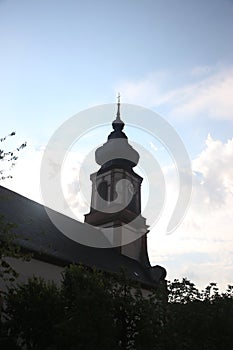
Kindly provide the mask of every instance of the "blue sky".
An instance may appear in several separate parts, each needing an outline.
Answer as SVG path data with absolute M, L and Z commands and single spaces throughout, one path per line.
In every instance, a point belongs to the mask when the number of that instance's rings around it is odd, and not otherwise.
M 38 174 L 42 152 L 53 132 L 68 118 L 82 110 L 99 104 L 114 103 L 117 92 L 121 92 L 123 102 L 141 105 L 162 115 L 177 131 L 183 140 L 193 164 L 194 170 L 199 175 L 194 178 L 194 194 L 187 220 L 172 238 L 160 233 L 149 239 L 149 249 L 152 262 L 164 265 L 169 271 L 169 278 L 195 275 L 194 282 L 202 285 L 214 279 L 223 286 L 230 281 L 233 267 L 232 241 L 230 233 L 233 222 L 232 214 L 228 209 L 232 203 L 232 169 L 231 160 L 233 145 L 232 137 L 233 105 L 233 0 L 143 0 L 96 1 L 62 0 L 0 0 L 0 93 L 1 137 L 14 130 L 18 133 L 13 142 L 28 141 L 28 147 L 23 152 L 14 171 L 14 179 L 3 184 L 38 201 L 39 185 Z M 107 135 L 102 132 L 103 143 Z M 201 276 L 195 273 L 201 269 Z M 224 242 L 220 244 L 220 235 Z

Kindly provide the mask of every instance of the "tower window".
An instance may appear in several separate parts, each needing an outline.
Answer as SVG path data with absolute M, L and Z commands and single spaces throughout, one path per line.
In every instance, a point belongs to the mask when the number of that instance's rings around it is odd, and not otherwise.
M 98 187 L 98 192 L 102 199 L 106 200 L 107 202 L 108 198 L 108 185 L 107 181 L 104 181 L 100 183 Z

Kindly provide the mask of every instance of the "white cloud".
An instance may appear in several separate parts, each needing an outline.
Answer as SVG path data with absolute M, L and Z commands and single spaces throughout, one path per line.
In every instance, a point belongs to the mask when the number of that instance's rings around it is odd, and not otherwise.
M 95 166 L 94 161 L 93 153 L 85 157 L 76 151 L 69 151 L 63 164 L 61 178 L 63 192 L 65 200 L 64 207 L 59 210 L 63 209 L 63 213 L 68 215 L 70 214 L 65 212 L 67 208 L 71 209 L 71 210 L 74 215 L 79 221 L 83 221 L 83 214 L 88 212 L 90 208 L 91 190 L 91 182 L 89 179 L 91 173 L 94 172 L 93 167 Z
M 219 216 L 221 212 L 229 216 L 232 211 L 231 208 L 233 204 L 233 161 L 232 163 L 233 155 L 233 139 L 224 143 L 218 140 L 213 140 L 210 135 L 209 135 L 206 141 L 206 148 L 193 162 L 193 167 L 199 175 L 199 176 L 195 178 L 194 187 L 193 209 L 195 209 L 197 213 L 201 210 L 204 213 L 208 213 L 214 215 Z
M 176 75 L 176 81 L 174 85 L 173 72 L 160 74 L 158 73 L 152 74 L 139 81 L 132 82 L 128 81 L 124 82 L 116 89 L 121 92 L 125 102 L 139 104 L 151 107 L 166 106 L 169 110 L 169 115 L 182 118 L 207 117 L 215 119 L 229 120 L 233 120 L 233 67 L 224 68 L 220 66 L 214 67 L 207 67 L 194 67 L 191 71 Z M 182 85 L 177 82 L 184 81 Z
M 176 116 L 185 117 L 189 118 L 190 117 L 202 116 L 212 118 L 227 120 L 233 120 L 233 68 L 225 69 L 214 73 L 211 76 L 202 78 L 197 82 L 186 86 L 176 91 L 176 103 L 172 102 L 173 107 L 171 113 Z
M 164 71 L 165 72 L 157 72 L 149 75 L 142 80 L 134 81 L 124 81 L 117 87 L 116 91 L 121 91 L 121 95 L 123 96 L 122 101 L 126 103 L 134 103 L 140 105 L 144 105 L 148 107 L 154 107 L 166 103 L 172 99 L 175 95 L 175 91 L 169 91 L 165 88 L 161 89 L 164 85 L 169 79 L 169 73 Z
M 203 151 L 197 158 L 193 160 L 193 167 L 194 173 L 193 180 L 193 193 L 190 207 L 186 216 L 182 224 L 172 235 L 168 236 L 164 235 L 164 229 L 165 225 L 161 224 L 149 235 L 150 256 L 153 263 L 158 264 L 161 260 L 161 264 L 167 266 L 170 278 L 181 277 L 186 275 L 190 278 L 195 278 L 196 282 L 203 287 L 207 282 L 217 281 L 223 289 L 227 283 L 233 283 L 232 275 L 233 267 L 233 210 L 233 139 L 224 143 L 218 140 L 213 140 L 209 134 L 206 143 L 206 147 Z M 172 188 L 172 182 L 168 185 Z M 172 175 L 169 180 L 172 181 Z

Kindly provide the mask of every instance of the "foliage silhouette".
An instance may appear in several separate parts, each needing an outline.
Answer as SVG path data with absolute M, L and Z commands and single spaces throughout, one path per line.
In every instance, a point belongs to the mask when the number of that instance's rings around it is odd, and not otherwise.
M 12 232 L 16 226 L 15 224 L 10 222 L 6 222 L 6 221 L 0 212 L 0 280 L 6 280 L 13 281 L 18 275 L 14 269 L 9 262 L 8 258 L 11 257 L 18 258 L 22 258 L 28 260 L 30 257 L 30 255 L 24 254 L 19 246 L 16 242 L 17 236 Z M 11 169 L 15 166 L 15 163 L 19 157 L 15 155 L 26 147 L 26 141 L 19 146 L 15 149 L 10 151 L 6 151 L 0 148 L 0 159 L 1 163 L 0 170 L 0 180 L 4 180 L 8 178 L 12 178 L 12 175 L 9 174 Z M 4 137 L 0 138 L 0 143 L 5 142 L 8 138 L 17 135 L 13 132 L 8 135 Z M 7 166 L 4 165 L 7 164 Z
M 12 177 L 9 173 L 11 169 L 15 166 L 15 162 L 17 161 L 18 157 L 16 154 L 21 150 L 26 147 L 26 141 L 19 146 L 13 150 L 7 151 L 0 149 L 0 157 L 1 165 L 2 165 L 0 169 L 0 180 L 4 180 L 8 178 L 12 178 Z M 17 135 L 16 134 L 15 132 L 11 132 L 10 134 L 4 137 L 0 138 L 0 141 L 1 143 L 7 140 L 7 138 Z M 5 166 L 3 166 L 3 164 L 8 164 Z
M 9 290 L 5 297 L 4 316 L 5 320 L 2 325 L 5 335 L 4 339 L 25 349 L 46 349 L 50 350 L 61 349 L 71 350 L 76 349 L 93 349 L 162 350 L 187 349 L 191 350 L 204 349 L 218 350 L 223 349 L 230 350 L 233 346 L 232 332 L 233 326 L 233 287 L 229 286 L 225 293 L 220 293 L 215 283 L 211 283 L 204 291 L 198 291 L 194 284 L 186 279 L 168 282 L 166 289 L 163 285 L 145 296 L 139 285 L 129 280 L 123 270 L 117 275 L 107 274 L 80 266 L 71 266 L 65 270 L 60 287 L 37 278 L 31 279 L 25 284 L 14 286 Z

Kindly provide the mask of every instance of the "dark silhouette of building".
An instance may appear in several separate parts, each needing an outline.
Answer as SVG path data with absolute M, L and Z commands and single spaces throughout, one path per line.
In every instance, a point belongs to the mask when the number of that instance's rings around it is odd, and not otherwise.
M 46 279 L 53 279 L 59 282 L 60 275 L 64 267 L 72 263 L 102 270 L 108 272 L 117 273 L 122 266 L 130 278 L 140 282 L 143 288 L 149 289 L 155 287 L 165 279 L 166 273 L 165 269 L 159 266 L 152 267 L 149 261 L 147 249 L 147 239 L 148 227 L 145 219 L 141 214 L 141 188 L 142 178 L 132 170 L 138 163 L 140 154 L 128 143 L 128 139 L 123 130 L 125 125 L 120 116 L 120 103 L 118 99 L 117 115 L 112 124 L 113 130 L 110 134 L 106 143 L 96 150 L 95 156 L 100 168 L 98 172 L 91 175 L 92 185 L 91 211 L 85 215 L 85 223 L 79 222 L 45 207 L 6 188 L 0 186 L 0 212 L 6 222 L 12 222 L 17 225 L 14 231 L 17 235 L 17 242 L 25 250 L 34 254 L 30 262 L 22 262 L 11 258 L 11 262 L 20 274 L 21 280 L 34 274 L 40 275 Z M 89 235 L 90 239 L 98 237 L 99 241 L 110 242 L 109 247 L 96 248 L 80 244 L 67 237 L 57 229 L 48 216 L 49 212 L 58 217 L 64 224 L 71 225 L 79 235 Z

